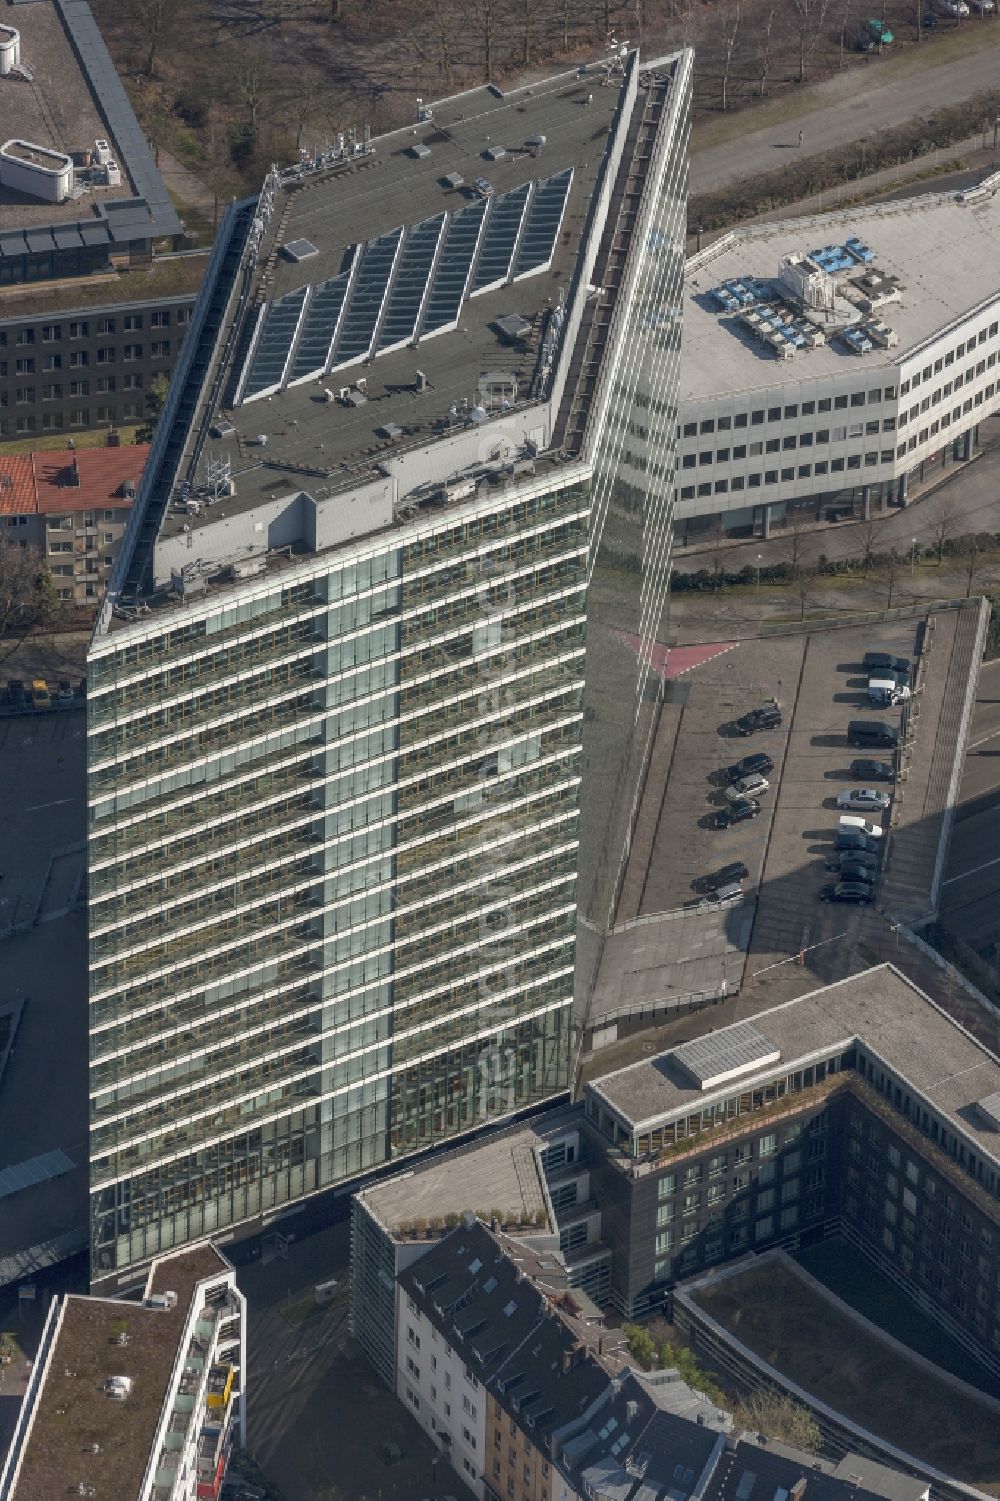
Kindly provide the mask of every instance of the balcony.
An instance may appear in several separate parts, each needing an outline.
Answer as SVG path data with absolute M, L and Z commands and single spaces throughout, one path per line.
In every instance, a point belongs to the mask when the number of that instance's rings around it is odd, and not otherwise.
M 217 1362 L 210 1369 L 206 1396 L 206 1400 L 209 1410 L 218 1417 L 224 1410 L 232 1397 L 236 1371 L 234 1366 Z

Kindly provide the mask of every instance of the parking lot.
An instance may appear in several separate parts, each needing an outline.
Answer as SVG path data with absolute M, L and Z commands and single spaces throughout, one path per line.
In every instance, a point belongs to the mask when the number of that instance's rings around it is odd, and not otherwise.
M 669 1017 L 724 998 L 733 1012 L 843 976 L 882 957 L 899 958 L 899 924 L 920 924 L 943 868 L 987 619 L 978 600 L 881 623 L 706 644 L 692 661 L 682 649 L 667 667 L 668 688 L 615 929 L 607 940 L 588 1020 L 595 1047 L 609 1046 L 625 1031 L 668 1022 Z M 821 900 L 822 890 L 838 884 L 837 822 L 845 812 L 885 826 L 884 836 L 859 862 L 876 876 L 869 905 Z M 717 827 L 733 765 L 761 751 L 772 760 L 758 816 L 730 827 Z M 875 645 L 914 663 L 913 695 L 905 709 L 873 707 L 862 658 Z M 848 743 L 848 724 L 855 717 L 905 727 L 901 750 Z M 731 865 L 744 866 L 743 896 L 720 905 L 705 898 L 713 876 Z M 737 717 L 776 701 L 782 712 L 782 725 L 743 737 L 734 728 Z M 888 810 L 839 808 L 837 794 L 859 785 L 892 794 Z M 851 763 L 864 760 L 890 763 L 896 783 L 851 773 Z
M 698 897 L 700 879 L 732 862 L 745 862 L 749 872 L 744 888 L 753 892 L 760 880 L 775 801 L 773 793 L 764 793 L 759 817 L 724 829 L 715 826 L 718 814 L 726 805 L 727 768 L 748 754 L 764 751 L 774 760 L 774 772 L 767 775 L 772 787 L 780 784 L 788 730 L 787 709 L 782 727 L 742 738 L 733 723 L 742 714 L 776 700 L 781 705 L 794 704 L 807 641 L 801 635 L 764 641 L 748 639 L 693 671 L 676 685 L 686 695 L 662 800 L 653 848 L 639 905 L 640 914 L 664 913 Z
M 815 633 L 806 638 L 798 695 L 789 707 L 787 747 L 772 825 L 751 950 L 751 970 L 857 929 L 860 909 L 846 904 L 825 904 L 819 899 L 822 888 L 838 879 L 826 866 L 833 853 L 838 818 L 837 793 L 858 784 L 849 769 L 854 759 L 894 760 L 891 752 L 848 745 L 847 726 L 851 718 L 878 719 L 900 727 L 901 709 L 872 709 L 868 704 L 867 678 L 860 661 L 874 639 L 901 657 L 915 659 L 917 621 L 874 634 L 870 628 Z M 855 815 L 883 825 L 889 819 L 868 813 Z

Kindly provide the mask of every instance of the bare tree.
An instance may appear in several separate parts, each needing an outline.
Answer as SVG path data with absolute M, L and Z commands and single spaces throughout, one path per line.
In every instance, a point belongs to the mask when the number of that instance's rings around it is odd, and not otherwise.
M 723 51 L 723 68 L 721 84 L 721 107 L 723 112 L 727 111 L 728 88 L 732 65 L 733 56 L 740 28 L 741 14 L 741 0 L 722 0 L 718 13 Z
M 778 541 L 776 549 L 779 559 L 785 567 L 788 579 L 796 581 L 802 569 L 810 565 L 812 550 L 812 538 L 799 517 L 795 515 Z
M 801 566 L 793 582 L 793 590 L 798 600 L 800 611 L 800 621 L 804 623 L 806 609 L 816 590 L 818 582 L 818 571 L 815 565 L 811 564 Z
M 966 598 L 971 597 L 974 584 L 991 546 L 990 534 L 975 533 L 961 538 L 957 550 L 961 558 L 966 582 Z
M 851 16 L 852 0 L 845 0 L 840 36 L 840 66 L 842 69 L 845 65 L 845 52 L 846 42 Z
M 258 43 L 246 40 L 238 50 L 234 72 L 234 77 L 240 98 L 246 108 L 251 131 L 256 134 L 258 127 L 261 106 L 271 87 L 272 77 L 268 51 Z
M 891 610 L 898 583 L 902 560 L 895 547 L 891 547 L 884 557 L 882 568 L 883 576 L 887 591 L 886 608 Z
M 772 3 L 757 29 L 758 43 L 758 53 L 760 69 L 760 93 L 762 97 L 766 95 L 771 56 L 771 48 L 775 9 Z
M 167 41 L 188 8 L 183 0 L 134 0 L 134 14 L 145 40 L 146 52 L 143 72 L 152 78 L 161 46 Z
M 500 0 L 477 0 L 471 15 L 472 31 L 477 39 L 482 67 L 482 78 L 487 83 L 492 78 L 495 48 L 503 21 Z
M 532 47 L 536 16 L 544 0 L 518 0 L 517 6 L 521 31 L 521 65 L 526 68 L 530 65 L 532 53 Z
M 51 575 L 40 552 L 0 540 L 0 660 L 7 660 L 35 627 L 55 622 L 61 612 L 61 604 L 55 592 Z
M 830 0 L 788 0 L 797 43 L 798 57 L 798 82 L 805 82 L 807 65 L 815 48 L 822 30 Z
M 424 15 L 427 31 L 414 21 L 408 32 L 408 41 L 418 57 L 436 67 L 446 90 L 450 90 L 453 84 L 456 59 L 461 43 L 459 15 L 454 0 L 427 0 Z
M 718 591 L 722 569 L 723 546 L 725 538 L 725 532 L 721 516 L 718 516 L 714 524 L 712 557 L 713 563 L 714 589 Z
M 940 568 L 947 544 L 955 533 L 959 522 L 959 517 L 953 501 L 947 497 L 943 497 L 938 501 L 931 518 L 931 533 L 938 564 Z
M 868 579 L 883 536 L 885 525 L 885 518 L 870 517 L 861 523 L 858 529 L 860 552 L 864 573 L 864 579 Z

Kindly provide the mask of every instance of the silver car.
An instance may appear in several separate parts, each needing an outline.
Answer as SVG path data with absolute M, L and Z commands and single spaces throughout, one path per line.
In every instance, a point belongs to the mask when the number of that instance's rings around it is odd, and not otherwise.
M 871 788 L 857 788 L 840 791 L 836 798 L 837 808 L 879 813 L 888 808 L 891 800 L 887 793 Z
M 757 798 L 769 789 L 769 784 L 765 777 L 757 772 L 732 784 L 725 789 L 726 797 L 733 803 L 745 798 Z

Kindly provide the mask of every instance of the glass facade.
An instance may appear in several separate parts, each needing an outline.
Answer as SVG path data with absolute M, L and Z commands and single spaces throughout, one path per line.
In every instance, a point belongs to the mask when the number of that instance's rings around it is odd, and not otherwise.
M 94 644 L 88 680 L 92 1277 L 96 1284 L 186 1240 L 217 1232 L 569 1087 L 590 488 L 577 471 L 562 470 L 560 489 L 533 482 L 354 546 L 144 619 Z
M 670 76 L 647 91 L 636 156 L 646 167 L 641 178 L 629 167 L 621 203 L 617 236 L 607 238 L 607 263 L 595 272 L 599 284 L 615 275 L 614 259 L 626 234 L 638 241 L 616 300 L 617 340 L 608 401 L 594 453 L 593 536 L 587 610 L 586 703 L 581 841 L 576 1023 L 582 1028 L 607 929 L 613 922 L 645 774 L 658 721 L 662 683 L 652 663 L 652 646 L 663 639 L 670 577 L 687 196 L 691 55 L 683 52 L 672 64 Z

